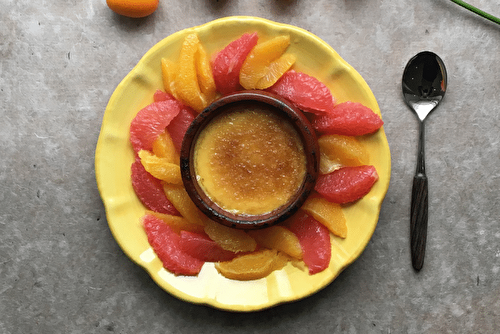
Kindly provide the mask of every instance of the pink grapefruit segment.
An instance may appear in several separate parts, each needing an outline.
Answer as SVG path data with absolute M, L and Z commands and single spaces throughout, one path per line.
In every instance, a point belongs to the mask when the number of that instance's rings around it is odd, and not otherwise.
M 186 253 L 193 257 L 206 262 L 214 262 L 229 261 L 236 257 L 236 253 L 222 249 L 216 242 L 212 240 L 205 234 L 196 233 L 185 231 L 180 231 L 181 243 L 181 249 Z
M 173 205 L 167 198 L 163 190 L 163 187 L 160 181 L 147 172 L 143 166 L 139 158 L 136 158 L 136 161 L 131 166 L 131 176 L 133 188 L 137 196 L 146 208 L 152 211 L 166 214 L 179 215 L 179 212 L 175 209 Z
M 309 274 L 312 275 L 320 272 L 326 269 L 329 265 L 331 257 L 331 249 L 330 232 L 325 226 L 310 216 L 301 212 L 299 212 L 287 222 L 286 226 L 298 237 L 303 253 L 303 260 L 309 270 Z
M 374 184 L 378 179 L 378 175 L 374 166 L 366 165 L 362 166 L 353 166 L 343 167 L 329 174 L 319 176 L 315 186 L 315 190 L 329 201 L 332 202 L 342 204 L 353 202 L 362 198 L 369 192 Z
M 158 89 L 159 90 L 156 90 L 153 97 L 155 103 L 156 102 L 171 100 L 176 100 L 174 96 L 170 94 Z
M 230 43 L 213 57 L 212 66 L 213 75 L 217 90 L 221 93 L 224 94 L 230 93 L 240 89 L 239 77 L 241 66 L 252 49 L 257 43 L 258 39 L 257 33 L 246 33 Z
M 141 149 L 151 150 L 154 141 L 165 129 L 167 125 L 169 125 L 173 118 L 179 114 L 181 107 L 180 103 L 174 100 L 154 102 L 139 111 L 132 121 L 130 127 L 130 140 L 134 150 L 137 154 Z
M 167 101 L 177 101 L 181 108 L 179 112 L 171 121 L 167 126 L 167 130 L 169 134 L 172 139 L 177 152 L 181 152 L 180 151 L 185 133 L 197 114 L 192 108 L 184 104 L 178 100 L 172 95 L 161 90 L 157 90 L 154 94 L 154 102 Z
M 171 137 L 177 152 L 180 152 L 184 136 L 187 130 L 197 114 L 192 108 L 187 106 L 183 106 L 178 114 L 171 122 L 167 127 L 167 131 L 168 131 Z
M 320 115 L 330 113 L 334 107 L 334 99 L 329 88 L 317 79 L 307 74 L 290 70 L 283 75 L 275 84 L 268 89 L 268 91 L 272 92 L 289 100 L 302 110 Z
M 189 255 L 181 249 L 181 237 L 173 231 L 171 227 L 166 224 L 156 216 L 149 214 L 143 217 L 143 225 L 147 235 L 149 243 L 160 260 L 162 261 L 164 268 L 176 275 L 187 275 L 191 276 L 199 274 L 204 262 Z
M 181 152 L 180 151 L 185 133 L 197 114 L 192 108 L 184 104 L 178 100 L 172 95 L 168 93 L 161 90 L 157 90 L 154 94 L 154 102 L 167 101 L 176 101 L 181 107 L 179 112 L 171 121 L 167 126 L 167 130 L 169 134 L 172 139 L 177 152 Z
M 369 108 L 359 103 L 349 101 L 338 104 L 330 113 L 318 117 L 313 121 L 312 125 L 319 133 L 328 134 L 335 134 L 351 136 L 359 136 L 374 133 L 383 125 L 382 119 L 374 112 Z

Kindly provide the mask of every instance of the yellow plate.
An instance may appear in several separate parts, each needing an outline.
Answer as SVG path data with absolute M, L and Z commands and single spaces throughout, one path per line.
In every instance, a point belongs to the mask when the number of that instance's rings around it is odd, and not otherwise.
M 374 135 L 361 138 L 370 151 L 370 164 L 375 166 L 380 178 L 369 194 L 355 204 L 345 208 L 349 236 L 343 240 L 332 236 L 332 257 L 329 267 L 324 271 L 313 276 L 290 265 L 273 273 L 266 278 L 254 281 L 236 281 L 227 279 L 218 274 L 213 264 L 206 263 L 198 277 L 175 276 L 163 269 L 160 261 L 149 246 L 146 235 L 140 223 L 144 208 L 135 195 L 131 184 L 130 169 L 134 156 L 129 140 L 129 124 L 139 110 L 153 101 L 153 93 L 158 89 L 163 89 L 162 84 L 160 61 L 162 57 L 177 59 L 182 41 L 187 34 L 196 32 L 209 54 L 217 51 L 245 32 L 258 31 L 260 41 L 279 35 L 288 34 L 291 38 L 291 44 L 288 51 L 298 56 L 294 68 L 316 77 L 330 88 L 338 102 L 350 100 L 364 104 L 380 115 L 380 111 L 375 98 L 363 78 L 328 45 L 316 36 L 300 28 L 253 17 L 229 17 L 216 20 L 200 26 L 180 31 L 164 39 L 150 49 L 118 86 L 112 95 L 106 109 L 96 150 L 95 165 L 97 184 L 106 209 L 108 223 L 114 237 L 125 253 L 136 263 L 144 268 L 161 288 L 183 300 L 194 303 L 205 304 L 221 309 L 244 312 L 264 309 L 282 303 L 297 300 L 317 292 L 333 281 L 342 271 L 359 256 L 369 241 L 376 227 L 381 205 L 389 185 L 390 173 L 390 151 L 383 128 Z

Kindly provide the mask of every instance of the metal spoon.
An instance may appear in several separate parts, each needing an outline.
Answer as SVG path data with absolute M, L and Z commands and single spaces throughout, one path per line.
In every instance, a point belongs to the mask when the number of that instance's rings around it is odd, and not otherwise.
M 417 167 L 413 182 L 411 205 L 410 235 L 411 255 L 413 268 L 419 272 L 423 265 L 425 254 L 428 219 L 428 182 L 425 173 L 424 147 L 425 119 L 430 113 L 440 102 L 445 94 L 447 83 L 447 75 L 444 63 L 436 54 L 428 51 L 424 51 L 413 57 L 408 63 L 405 68 L 402 79 L 402 88 L 405 101 L 418 117 L 419 121 L 419 135 Z

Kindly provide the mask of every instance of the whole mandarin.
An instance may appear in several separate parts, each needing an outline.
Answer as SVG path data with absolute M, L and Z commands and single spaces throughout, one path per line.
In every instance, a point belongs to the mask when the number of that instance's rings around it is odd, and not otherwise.
M 153 13 L 157 8 L 160 0 L 106 0 L 108 7 L 118 14 L 129 17 L 134 18 L 140 18 L 145 17 Z

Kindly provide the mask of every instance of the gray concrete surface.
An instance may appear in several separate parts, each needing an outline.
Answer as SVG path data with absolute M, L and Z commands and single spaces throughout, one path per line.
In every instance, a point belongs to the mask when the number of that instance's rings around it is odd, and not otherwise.
M 446 0 L 399 1 L 387 0 L 256 0 L 190 0 L 182 1 L 160 0 L 160 8 L 146 19 L 127 19 L 111 12 L 104 0 L 52 1 L 0 0 L 0 333 L 344 333 L 497 333 L 500 327 L 500 153 L 500 26 L 483 19 Z M 104 111 L 112 91 L 146 51 L 164 37 L 179 30 L 230 15 L 251 15 L 300 26 L 324 39 L 365 78 L 379 101 L 392 154 L 392 178 L 375 233 L 363 254 L 328 287 L 305 300 L 250 314 L 234 314 L 184 302 L 162 291 L 145 272 L 126 257 L 110 234 L 94 176 L 94 153 Z M 430 184 L 429 235 L 425 267 L 418 275 L 411 269 L 409 249 L 409 212 L 411 185 L 416 159 L 417 122 L 402 100 L 400 80 L 407 59 L 422 50 L 434 51 L 442 57 L 449 71 L 449 87 L 444 101 L 427 122 L 427 172 Z M 473 4 L 500 17 L 497 1 L 469 0 Z

